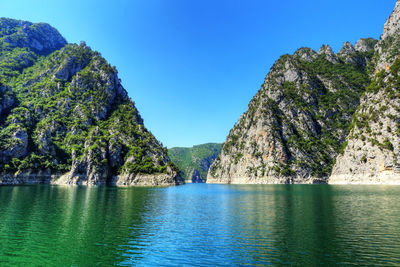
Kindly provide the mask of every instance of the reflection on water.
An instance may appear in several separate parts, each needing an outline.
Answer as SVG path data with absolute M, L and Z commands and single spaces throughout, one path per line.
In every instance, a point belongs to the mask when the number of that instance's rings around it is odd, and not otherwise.
M 141 189 L 130 190 L 111 188 L 59 187 L 45 186 L 22 186 L 18 187 L 0 187 L 0 265 L 30 264 L 47 265 L 71 265 L 112 264 L 122 261 L 124 249 L 121 245 L 128 244 L 129 238 L 135 238 L 135 230 L 141 228 L 146 199 L 149 190 Z
M 86 266 L 99 265 L 182 265 L 215 266 L 285 264 L 302 265 L 339 264 L 352 265 L 400 265 L 400 187 L 392 186 L 271 185 L 249 186 L 190 184 L 184 186 L 165 188 L 125 188 L 103 187 L 96 188 L 41 186 L 0 187 L 0 265 L 21 265 L 25 264 L 42 265 Z

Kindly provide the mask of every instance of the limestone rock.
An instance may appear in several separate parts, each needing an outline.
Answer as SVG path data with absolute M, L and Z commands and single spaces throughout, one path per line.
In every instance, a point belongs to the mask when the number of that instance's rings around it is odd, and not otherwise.
M 294 56 L 300 59 L 305 61 L 309 61 L 309 62 L 317 58 L 317 53 L 313 50 L 309 48 L 304 47 L 299 49 L 295 52 Z
M 332 48 L 328 45 L 324 45 L 319 49 L 318 54 L 320 55 L 324 55 L 326 59 L 330 62 L 334 64 L 338 63 L 339 60 L 337 55 L 333 52 Z
M 397 1 L 394 9 L 392 13 L 389 17 L 384 25 L 383 32 L 383 33 L 381 36 L 381 40 L 385 39 L 390 36 L 397 33 L 400 28 L 400 1 Z
M 337 159 L 329 183 L 336 183 L 388 184 L 400 184 L 400 164 L 398 163 L 400 159 L 400 139 L 398 133 L 398 126 L 400 122 L 400 95 L 397 88 L 400 81 L 399 74 L 399 68 L 400 60 L 398 59 L 400 39 L 399 25 L 400 13 L 400 5 L 398 1 L 392 14 L 385 23 L 384 32 L 375 47 L 375 54 L 377 58 L 373 81 L 367 89 L 353 118 L 351 131 L 347 137 L 347 145 L 343 153 Z
M 27 22 L 1 18 L 0 23 L 0 49 L 0 64 L 7 54 L 11 57 L 13 64 L 1 64 L 0 72 L 10 73 L 7 77 L 0 77 L 0 178 L 0 184 L 45 183 L 75 185 L 175 185 L 182 182 L 176 167 L 169 159 L 166 148 L 147 130 L 135 105 L 123 87 L 116 68 L 109 65 L 99 52 L 94 51 L 83 42 L 79 45 L 66 43 L 65 39 L 53 28 L 45 23 L 34 24 Z M 22 70 L 33 65 L 28 73 Z
M 363 90 L 352 77 L 358 76 L 365 87 L 369 80 L 367 73 L 361 68 L 355 68 L 353 62 L 346 63 L 338 60 L 329 47 L 325 46 L 317 54 L 310 49 L 301 48 L 292 55 L 284 55 L 274 64 L 257 94 L 250 102 L 247 110 L 241 117 L 230 132 L 224 144 L 220 155 L 211 166 L 207 178 L 207 183 L 314 183 L 327 182 L 333 163 L 346 136 L 346 128 L 350 123 L 352 114 L 358 105 L 359 97 Z M 341 56 L 348 54 L 355 58 L 361 57 L 350 44 L 346 44 Z
M 345 60 L 345 63 L 350 63 L 362 65 L 365 63 L 363 62 L 359 62 L 360 58 L 356 56 L 356 50 L 354 46 L 349 42 L 345 42 L 341 50 L 339 51 L 338 56 L 343 59 L 344 62 Z
M 355 46 L 355 50 L 359 52 L 366 52 L 373 51 L 375 46 L 378 41 L 372 38 L 363 38 L 359 40 L 358 40 Z

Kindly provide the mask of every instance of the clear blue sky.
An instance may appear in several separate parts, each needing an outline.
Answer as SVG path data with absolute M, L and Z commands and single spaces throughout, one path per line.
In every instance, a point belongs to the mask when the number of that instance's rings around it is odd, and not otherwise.
M 258 90 L 273 63 L 280 55 L 294 52 L 298 47 L 307 46 L 317 50 L 323 44 L 330 44 L 337 52 L 345 41 L 355 42 L 361 37 L 379 38 L 385 21 L 395 5 L 395 0 L 300 0 L 140 0 L 67 0 L 0 0 L 0 16 L 38 22 L 46 22 L 57 28 L 69 43 L 78 43 L 83 40 L 94 49 L 99 51 L 113 65 L 117 66 L 122 83 L 137 106 L 149 130 L 166 146 L 189 146 L 209 142 L 223 142 L 232 126 L 246 109 L 249 101 Z

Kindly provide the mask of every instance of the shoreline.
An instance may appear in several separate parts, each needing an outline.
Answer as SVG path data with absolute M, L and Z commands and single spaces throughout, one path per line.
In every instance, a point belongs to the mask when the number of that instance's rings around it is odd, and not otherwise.
M 5 186 L 30 185 L 43 184 L 63 186 L 90 186 L 88 187 L 103 186 L 128 187 L 161 187 L 176 186 L 184 184 L 185 182 L 177 176 L 173 176 L 165 174 L 143 175 L 144 174 L 127 175 L 113 176 L 109 181 L 105 180 L 87 180 L 87 176 L 82 176 L 82 175 L 70 177 L 66 174 L 51 174 L 44 172 L 30 173 L 31 172 L 16 174 L 0 174 L 0 186 Z

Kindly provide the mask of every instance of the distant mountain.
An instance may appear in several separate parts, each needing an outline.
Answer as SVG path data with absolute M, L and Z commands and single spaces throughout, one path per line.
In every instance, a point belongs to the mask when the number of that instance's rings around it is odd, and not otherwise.
M 219 154 L 220 154 L 221 150 L 222 144 L 214 143 L 207 143 L 209 144 L 197 145 L 190 148 L 176 147 L 168 149 L 168 154 L 172 161 L 178 166 L 181 171 L 182 177 L 186 180 L 190 180 L 194 182 L 201 182 L 206 179 L 207 173 L 210 166 Z
M 167 151 L 145 127 L 138 111 L 122 85 L 115 67 L 110 66 L 100 53 L 93 51 L 83 42 L 79 45 L 67 43 L 57 30 L 45 23 L 34 23 L 12 19 L 0 18 L 0 184 L 44 183 L 97 185 L 102 184 L 125 185 L 167 185 L 180 183 L 177 169 L 168 158 Z
M 361 39 L 354 46 L 347 41 L 338 53 L 334 53 L 330 47 L 324 44 L 317 52 L 309 48 L 300 48 L 292 55 L 285 55 L 275 62 L 260 89 L 250 102 L 247 110 L 230 131 L 223 146 L 222 152 L 209 169 L 207 183 L 251 183 L 255 184 L 268 183 L 400 183 L 400 0 L 385 25 L 383 33 L 379 41 L 371 38 Z

